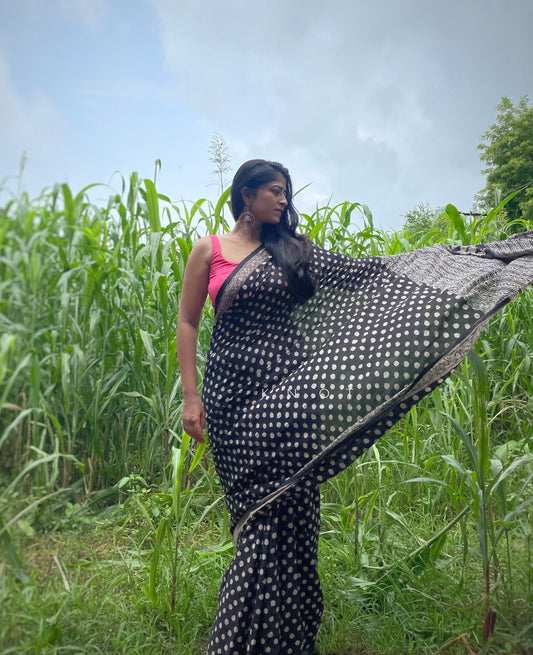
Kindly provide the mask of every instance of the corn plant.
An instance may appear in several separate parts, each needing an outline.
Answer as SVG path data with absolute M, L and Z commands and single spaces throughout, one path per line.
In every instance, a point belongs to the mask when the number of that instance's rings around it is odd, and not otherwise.
M 228 521 L 210 454 L 195 458 L 181 429 L 181 384 L 176 361 L 175 328 L 185 265 L 197 238 L 231 229 L 224 216 L 230 190 L 213 203 L 204 197 L 193 202 L 175 201 L 158 191 L 155 180 L 143 180 L 135 173 L 118 179 L 119 190 L 110 189 L 107 203 L 91 203 L 92 184 L 75 194 L 65 183 L 48 189 L 32 201 L 25 192 L 12 195 L 0 208 L 0 543 L 20 581 L 27 575 L 18 545 L 21 536 L 54 524 L 54 509 L 95 497 L 108 502 L 123 501 L 125 492 L 140 512 L 150 545 L 145 594 L 156 611 L 167 610 L 178 633 L 187 614 L 187 576 L 232 551 Z M 517 544 L 531 552 L 531 447 L 533 443 L 533 295 L 529 289 L 492 320 L 469 361 L 403 419 L 375 447 L 335 479 L 323 485 L 323 540 L 333 539 L 346 567 L 346 597 L 383 607 L 395 596 L 407 604 L 407 593 L 419 594 L 412 607 L 419 607 L 424 591 L 416 585 L 437 566 L 453 566 L 457 607 L 466 612 L 461 603 L 479 607 L 477 599 L 464 600 L 471 568 L 479 566 L 483 576 L 483 615 L 478 622 L 486 639 L 492 630 L 502 588 L 511 603 L 522 583 L 511 554 Z M 469 244 L 504 237 L 505 227 L 497 217 L 506 200 L 486 216 L 469 220 L 452 205 L 445 207 L 442 220 L 426 233 L 388 232 L 375 227 L 369 208 L 355 201 L 326 205 L 302 216 L 301 229 L 319 245 L 355 257 L 396 254 L 434 243 Z M 202 373 L 214 319 L 212 306 L 206 303 L 198 331 L 198 380 Z M 438 598 L 425 598 L 440 619 Z M 531 566 L 524 574 L 530 593 L 533 586 Z M 208 533 L 200 548 L 193 544 Z

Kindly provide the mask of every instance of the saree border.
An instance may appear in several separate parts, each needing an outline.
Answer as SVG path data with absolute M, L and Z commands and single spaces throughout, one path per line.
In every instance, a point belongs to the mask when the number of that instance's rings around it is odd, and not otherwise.
M 270 255 L 265 249 L 263 243 L 239 263 L 237 267 L 230 273 L 221 286 L 217 294 L 215 301 L 215 321 L 219 321 L 221 317 L 232 304 L 236 296 L 244 281 L 255 268 L 257 264 L 264 263 L 267 261 Z

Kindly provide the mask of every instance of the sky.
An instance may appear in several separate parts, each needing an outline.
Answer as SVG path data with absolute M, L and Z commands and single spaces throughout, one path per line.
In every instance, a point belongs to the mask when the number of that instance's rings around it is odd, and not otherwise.
M 208 148 L 215 133 L 225 138 L 231 159 L 227 182 L 246 159 L 263 158 L 279 161 L 289 168 L 296 190 L 308 185 L 296 198 L 298 209 L 311 213 L 315 207 L 347 200 L 368 205 L 379 228 L 400 229 L 406 213 L 422 202 L 436 208 L 451 202 L 462 211 L 471 211 L 475 194 L 485 185 L 477 144 L 496 118 L 496 106 L 503 95 L 516 102 L 526 94 L 533 100 L 533 2 L 529 0 L 273 0 L 259 3 L 239 0 L 0 0 L 0 181 L 16 190 L 21 158 L 26 157 L 21 186 L 33 195 L 58 182 L 67 182 L 75 193 L 90 183 L 101 182 L 120 190 L 120 176 L 136 171 L 143 177 L 153 178 L 156 158 L 163 164 L 157 178 L 157 190 L 175 200 L 219 197 Z M 109 192 L 102 186 L 101 199 Z

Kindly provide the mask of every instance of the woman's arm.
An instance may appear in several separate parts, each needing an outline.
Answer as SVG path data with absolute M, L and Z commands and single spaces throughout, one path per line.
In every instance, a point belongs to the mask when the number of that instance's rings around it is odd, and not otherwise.
M 184 431 L 199 442 L 204 442 L 203 433 L 205 429 L 206 421 L 204 409 L 197 390 L 196 362 L 197 332 L 202 310 L 208 293 L 209 270 L 212 251 L 212 245 L 209 237 L 203 237 L 194 246 L 189 256 L 185 270 L 180 303 L 176 336 L 177 342 L 177 355 L 181 375 L 183 399 L 183 408 L 182 419 Z

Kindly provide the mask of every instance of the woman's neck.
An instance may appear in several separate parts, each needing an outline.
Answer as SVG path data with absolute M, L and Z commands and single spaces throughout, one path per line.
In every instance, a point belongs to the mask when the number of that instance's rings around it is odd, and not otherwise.
M 246 228 L 241 225 L 238 222 L 232 230 L 231 229 L 231 234 L 235 236 L 240 241 L 250 245 L 251 246 L 258 246 L 261 244 L 261 240 L 260 236 L 261 228 L 260 226 L 246 227 Z

